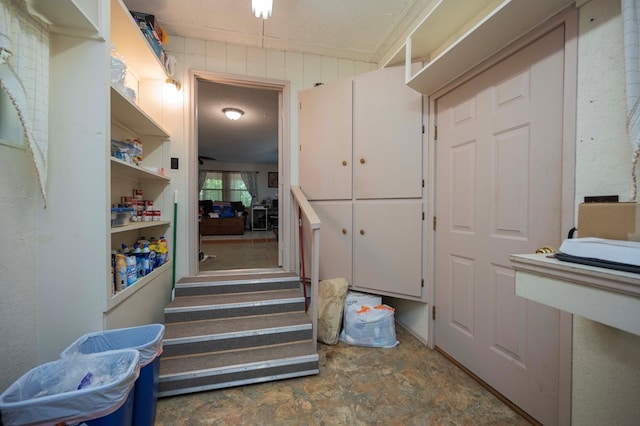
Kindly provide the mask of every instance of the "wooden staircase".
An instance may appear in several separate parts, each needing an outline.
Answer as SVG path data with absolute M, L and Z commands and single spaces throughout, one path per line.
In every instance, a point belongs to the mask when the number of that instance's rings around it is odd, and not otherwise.
M 162 397 L 303 376 L 319 374 L 319 358 L 313 338 L 311 321 L 304 311 L 304 300 L 298 275 L 287 273 L 185 278 L 176 284 L 175 299 L 165 308 L 165 332 L 161 359 L 158 396 Z

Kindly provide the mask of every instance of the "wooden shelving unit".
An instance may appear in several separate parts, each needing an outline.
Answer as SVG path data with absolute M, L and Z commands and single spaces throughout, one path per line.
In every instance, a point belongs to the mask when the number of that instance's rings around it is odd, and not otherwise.
M 384 67 L 399 65 L 404 61 L 406 83 L 418 92 L 429 95 L 491 56 L 522 36 L 538 25 L 573 3 L 571 0 L 479 0 L 471 2 L 463 0 L 440 0 L 430 12 L 410 34 L 404 46 L 397 50 L 387 62 Z M 420 62 L 424 65 L 416 73 L 411 72 L 413 62 Z
M 168 166 L 168 146 L 170 135 L 158 122 L 116 87 L 110 86 L 110 118 L 111 128 L 110 139 L 121 140 L 139 138 L 143 143 L 143 165 L 138 166 L 113 157 L 110 158 L 110 203 L 120 203 L 120 197 L 131 195 L 133 189 L 144 189 L 144 198 L 153 201 L 155 206 L 167 217 L 169 210 L 169 177 L 144 168 L 144 164 L 162 167 Z M 143 318 L 158 317 L 169 298 L 171 269 L 168 262 L 146 276 L 139 278 L 136 283 L 113 295 L 111 285 L 106 286 L 107 303 L 104 310 L 105 326 L 109 328 L 139 321 Z M 110 0 L 110 43 L 124 59 L 128 70 L 139 80 L 152 80 L 164 82 L 166 78 L 165 68 L 147 42 L 122 0 Z M 157 235 L 164 235 L 172 224 L 169 220 L 130 223 L 124 226 L 110 228 L 110 249 L 119 248 L 120 244 L 131 245 L 148 230 Z
M 31 13 L 34 13 L 47 22 L 51 24 L 50 30 L 56 33 L 81 36 L 86 37 L 93 37 L 98 36 L 99 32 L 98 22 L 100 5 L 98 0 L 61 0 L 57 1 L 45 0 L 27 0 L 26 2 Z

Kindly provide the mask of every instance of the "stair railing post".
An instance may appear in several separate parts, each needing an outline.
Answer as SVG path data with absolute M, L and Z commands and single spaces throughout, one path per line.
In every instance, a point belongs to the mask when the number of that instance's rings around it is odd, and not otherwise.
M 317 348 L 318 320 L 318 300 L 319 264 L 319 253 L 320 235 L 319 228 L 312 229 L 311 268 L 311 314 L 313 330 L 313 341 L 316 348 Z
M 309 226 L 311 233 L 311 239 L 310 268 L 311 269 L 310 282 L 311 286 L 310 291 L 310 312 L 308 312 L 313 326 L 313 344 L 317 348 L 318 303 L 319 262 L 320 234 L 321 221 L 307 199 L 299 186 L 293 185 L 291 188 L 292 197 L 300 212 L 300 219 L 304 220 Z M 303 232 L 304 226 L 298 231 Z

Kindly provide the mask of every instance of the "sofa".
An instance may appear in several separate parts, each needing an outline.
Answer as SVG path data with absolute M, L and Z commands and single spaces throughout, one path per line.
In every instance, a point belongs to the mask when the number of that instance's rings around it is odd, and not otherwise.
M 247 212 L 241 202 L 234 202 L 203 200 L 200 203 L 200 235 L 240 235 L 244 234 L 246 224 Z

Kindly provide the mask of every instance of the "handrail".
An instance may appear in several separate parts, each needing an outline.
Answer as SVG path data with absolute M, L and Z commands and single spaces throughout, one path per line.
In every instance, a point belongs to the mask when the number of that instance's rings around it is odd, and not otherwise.
M 298 220 L 307 225 L 311 232 L 311 243 L 310 264 L 311 268 L 310 279 L 311 283 L 309 315 L 312 323 L 313 333 L 313 344 L 317 349 L 318 305 L 319 258 L 320 236 L 321 221 L 312 207 L 306 198 L 300 187 L 296 185 L 291 185 L 291 191 L 294 203 L 300 208 L 296 211 L 302 212 Z M 306 281 L 301 284 L 306 286 Z

